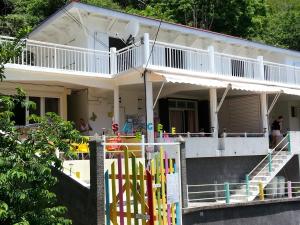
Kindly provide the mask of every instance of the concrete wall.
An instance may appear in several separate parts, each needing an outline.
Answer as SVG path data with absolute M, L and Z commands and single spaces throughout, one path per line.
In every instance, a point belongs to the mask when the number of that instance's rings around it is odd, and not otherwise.
M 251 156 L 247 157 L 247 156 L 239 157 L 230 157 L 208 158 L 200 158 L 186 159 L 187 173 L 187 184 L 212 184 L 216 181 L 219 183 L 223 183 L 227 181 L 230 182 L 239 182 L 245 178 L 245 174 L 251 171 L 261 160 L 264 156 Z
M 272 203 L 265 202 L 239 205 L 240 206 L 231 206 L 223 208 L 205 209 L 199 209 L 191 210 L 183 215 L 183 224 L 186 225 L 242 225 L 240 224 L 246 225 L 296 225 L 300 224 L 300 208 L 299 199 L 292 201 L 284 201 L 286 202 L 275 201 Z
M 92 219 L 94 217 L 93 214 L 95 211 L 91 202 L 91 197 L 90 190 L 86 187 L 85 187 L 78 183 L 70 177 L 63 173 L 54 169 L 53 170 L 53 175 L 59 180 L 54 189 L 58 199 L 58 203 L 67 207 L 68 211 L 66 215 L 68 219 L 69 218 L 73 220 L 73 225 L 89 225 L 93 224 Z
M 295 155 L 282 169 L 277 175 L 277 176 L 281 176 L 285 177 L 286 181 L 299 182 L 300 180 L 300 175 L 299 160 L 298 155 Z
M 237 156 L 256 155 L 265 155 L 268 153 L 269 143 L 268 137 L 251 137 L 247 138 L 243 137 L 227 137 L 225 138 L 220 138 L 220 150 L 221 148 L 220 155 L 223 156 Z

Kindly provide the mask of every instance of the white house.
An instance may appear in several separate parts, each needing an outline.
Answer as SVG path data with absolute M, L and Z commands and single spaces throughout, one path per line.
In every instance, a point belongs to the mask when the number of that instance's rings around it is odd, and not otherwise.
M 28 98 L 36 102 L 38 107 L 35 113 L 43 115 L 47 111 L 57 112 L 63 117 L 76 123 L 82 118 L 90 122 L 94 133 L 111 132 L 111 123 L 118 123 L 120 131 L 147 130 L 148 141 L 153 142 L 158 136 L 154 132 L 158 123 L 163 124 L 163 130 L 170 134 L 172 126 L 176 128 L 176 133 L 187 138 L 187 158 L 219 158 L 241 156 L 257 157 L 268 154 L 270 123 L 280 115 L 284 117 L 284 131 L 300 131 L 300 52 L 275 47 L 213 32 L 125 13 L 75 2 L 72 2 L 52 15 L 31 32 L 22 55 L 7 64 L 5 69 L 6 81 L 0 84 L 2 93 L 9 94 L 14 92 L 15 87 L 22 86 L 28 94 Z M 26 116 L 31 112 L 19 109 L 16 118 L 19 125 L 27 124 Z M 7 36 L 1 40 L 10 40 Z

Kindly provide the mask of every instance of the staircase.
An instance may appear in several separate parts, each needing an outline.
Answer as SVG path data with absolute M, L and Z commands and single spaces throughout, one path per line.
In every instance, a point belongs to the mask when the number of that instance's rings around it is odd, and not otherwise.
M 260 182 L 263 188 L 268 185 L 271 181 L 279 172 L 289 161 L 293 156 L 290 150 L 289 134 L 287 134 L 274 149 L 270 150 L 269 154 L 246 176 L 246 184 L 241 185 L 232 191 L 232 195 L 230 197 L 232 202 L 239 202 L 252 201 L 258 196 L 259 192 L 259 184 Z

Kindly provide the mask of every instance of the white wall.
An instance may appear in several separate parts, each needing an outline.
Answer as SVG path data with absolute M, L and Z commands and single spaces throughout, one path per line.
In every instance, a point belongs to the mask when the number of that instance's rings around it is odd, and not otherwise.
M 101 134 L 102 132 L 102 128 L 104 128 L 107 130 L 111 130 L 112 121 L 112 117 L 111 117 L 113 110 L 113 100 L 111 94 L 106 92 L 102 93 L 97 92 L 97 89 L 91 88 L 89 88 L 88 101 L 88 119 L 89 123 L 93 129 L 90 133 L 91 136 L 95 133 Z M 96 117 L 95 121 L 91 120 L 93 113 L 97 116 Z
M 220 150 L 221 148 L 220 155 L 223 156 L 240 156 L 259 155 L 265 155 L 268 153 L 269 145 L 268 137 L 251 137 L 247 138 L 241 137 L 227 137 L 225 138 L 220 138 Z

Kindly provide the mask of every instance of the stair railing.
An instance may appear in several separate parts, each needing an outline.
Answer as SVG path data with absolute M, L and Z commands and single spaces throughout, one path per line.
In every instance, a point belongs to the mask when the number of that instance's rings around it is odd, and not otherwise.
M 251 172 L 246 175 L 246 180 L 250 180 L 249 179 L 254 172 L 261 164 L 267 160 L 268 160 L 268 162 L 265 166 L 264 168 L 263 168 L 255 175 L 252 177 L 254 178 L 260 174 L 268 165 L 269 167 L 269 172 L 272 172 L 272 163 L 273 159 L 272 159 L 272 155 L 279 146 L 287 139 L 288 141 L 288 143 L 287 143 L 282 147 L 281 148 L 277 153 L 277 154 L 273 156 L 274 159 L 285 147 L 289 146 L 289 134 L 287 134 L 268 154 L 269 155 L 266 155 L 260 163 L 256 166 L 255 167 Z

